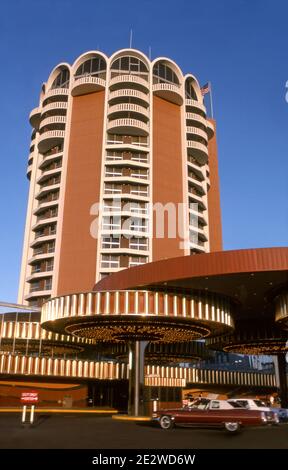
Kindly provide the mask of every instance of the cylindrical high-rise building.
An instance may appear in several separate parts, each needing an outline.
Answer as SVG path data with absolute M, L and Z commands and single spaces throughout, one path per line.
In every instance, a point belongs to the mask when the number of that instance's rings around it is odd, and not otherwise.
M 90 51 L 80 56 L 72 66 L 65 63 L 59 64 L 51 73 L 41 92 L 39 106 L 30 113 L 30 121 L 33 128 L 27 171 L 30 186 L 18 302 L 38 307 L 50 297 L 72 293 L 90 291 L 96 282 L 112 272 L 156 260 L 222 249 L 217 153 L 214 121 L 207 118 L 200 87 L 195 77 L 190 74 L 184 75 L 176 64 L 168 58 L 157 58 L 151 62 L 142 52 L 132 49 L 116 51 L 110 58 L 98 51 Z

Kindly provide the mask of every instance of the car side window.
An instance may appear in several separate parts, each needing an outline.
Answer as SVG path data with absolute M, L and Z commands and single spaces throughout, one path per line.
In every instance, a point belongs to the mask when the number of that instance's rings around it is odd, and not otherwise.
M 238 400 L 237 403 L 243 407 L 248 408 L 248 402 L 245 400 Z
M 219 401 L 212 401 L 211 404 L 211 409 L 218 409 L 220 408 L 220 404 Z

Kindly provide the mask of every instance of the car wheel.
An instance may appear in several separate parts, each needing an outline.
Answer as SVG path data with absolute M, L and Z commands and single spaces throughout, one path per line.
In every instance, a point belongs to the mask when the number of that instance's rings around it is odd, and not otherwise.
M 224 424 L 225 430 L 229 432 L 230 433 L 235 433 L 239 432 L 240 428 L 240 424 L 237 422 L 225 422 Z
M 170 416 L 164 415 L 160 417 L 160 425 L 162 429 L 167 430 L 172 429 L 172 428 L 174 424 Z

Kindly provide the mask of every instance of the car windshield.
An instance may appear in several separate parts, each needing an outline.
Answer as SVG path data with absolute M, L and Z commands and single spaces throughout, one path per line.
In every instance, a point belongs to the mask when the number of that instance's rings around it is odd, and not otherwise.
M 210 401 L 211 400 L 205 399 L 196 399 L 196 400 L 189 404 L 189 408 L 206 409 Z

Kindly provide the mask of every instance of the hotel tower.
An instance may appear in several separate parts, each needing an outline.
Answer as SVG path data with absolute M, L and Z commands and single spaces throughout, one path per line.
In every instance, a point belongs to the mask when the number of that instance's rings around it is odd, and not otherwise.
M 215 122 L 207 117 L 199 83 L 191 73 L 184 75 L 177 64 L 168 58 L 161 57 L 151 61 L 140 51 L 132 49 L 116 51 L 110 58 L 98 51 L 87 52 L 77 58 L 73 65 L 62 63 L 55 67 L 41 89 L 39 104 L 30 114 L 32 130 L 27 172 L 30 183 L 18 302 L 33 307 L 39 307 L 51 297 L 90 291 L 97 281 L 116 271 L 154 261 L 186 255 L 222 250 L 222 245 Z M 178 232 L 167 235 L 169 227 L 168 212 L 169 206 L 175 213 L 172 219 L 172 231 L 177 224 Z M 159 235 L 158 218 L 164 221 L 163 236 Z

